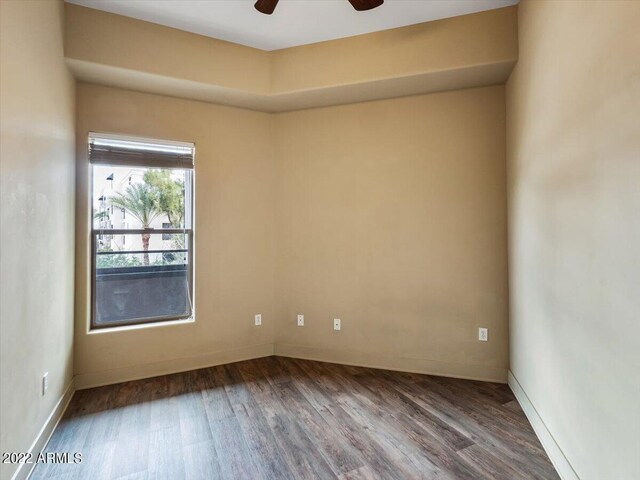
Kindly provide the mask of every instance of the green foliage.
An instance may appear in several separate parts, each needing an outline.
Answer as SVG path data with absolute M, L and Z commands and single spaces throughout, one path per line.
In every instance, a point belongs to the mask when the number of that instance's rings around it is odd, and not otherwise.
M 143 228 L 149 228 L 153 220 L 163 213 L 160 204 L 160 195 L 158 189 L 146 183 L 140 183 L 127 186 L 125 193 L 118 192 L 111 200 L 112 205 L 126 210 L 141 222 Z
M 151 227 L 151 222 L 164 213 L 172 226 L 177 229 L 183 225 L 184 215 L 184 182 L 172 178 L 169 170 L 156 169 L 145 172 L 142 183 L 130 184 L 124 193 L 118 192 L 111 199 L 111 204 L 116 207 L 124 209 L 141 222 L 143 230 Z M 150 233 L 141 233 L 142 245 L 144 251 L 143 264 L 149 266 L 149 255 L 145 252 L 149 249 Z M 177 245 L 184 242 L 173 242 Z
M 105 268 L 128 267 L 139 266 L 143 264 L 140 259 L 136 257 L 123 254 L 115 254 L 113 255 L 98 255 L 96 258 L 96 268 Z
M 144 173 L 143 182 L 157 191 L 159 208 L 166 214 L 170 224 L 175 228 L 179 228 L 182 226 L 184 217 L 184 181 L 173 179 L 169 170 L 150 170 Z
M 94 209 L 94 218 L 97 219 L 101 220 L 104 219 L 109 219 L 109 217 L 108 212 L 105 211 L 99 212 Z
M 176 254 L 166 257 L 163 255 L 156 255 L 153 261 L 146 263 L 139 258 L 136 254 L 118 253 L 111 255 L 96 255 L 96 268 L 100 269 L 105 268 L 113 268 L 134 267 L 148 265 L 155 265 L 159 266 L 164 265 L 180 265 L 186 263 L 186 258 L 184 254 Z M 112 251 L 110 250 L 101 249 L 101 251 Z

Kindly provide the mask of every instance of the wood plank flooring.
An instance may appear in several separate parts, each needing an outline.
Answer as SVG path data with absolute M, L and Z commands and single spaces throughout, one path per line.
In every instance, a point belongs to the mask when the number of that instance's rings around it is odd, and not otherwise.
M 83 452 L 82 464 L 38 464 L 31 479 L 292 479 L 465 479 L 476 480 L 559 479 L 510 389 L 505 385 L 353 367 L 278 357 L 270 357 L 77 392 L 47 447 L 48 452 Z

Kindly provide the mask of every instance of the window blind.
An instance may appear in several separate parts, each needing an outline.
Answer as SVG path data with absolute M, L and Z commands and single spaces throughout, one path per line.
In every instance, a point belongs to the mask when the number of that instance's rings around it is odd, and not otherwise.
M 89 161 L 93 164 L 154 167 L 159 168 L 172 168 L 193 169 L 195 148 L 194 143 L 180 142 L 174 142 L 133 137 L 127 137 L 108 134 L 89 133 Z

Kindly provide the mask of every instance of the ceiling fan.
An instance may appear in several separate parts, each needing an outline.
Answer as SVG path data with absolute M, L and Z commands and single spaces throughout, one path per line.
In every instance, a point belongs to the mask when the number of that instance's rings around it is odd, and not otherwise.
M 385 0 L 348 0 L 356 11 L 364 11 L 373 9 L 383 4 Z M 257 0 L 254 6 L 258 11 L 262 13 L 267 15 L 271 15 L 274 11 L 277 5 L 279 0 Z

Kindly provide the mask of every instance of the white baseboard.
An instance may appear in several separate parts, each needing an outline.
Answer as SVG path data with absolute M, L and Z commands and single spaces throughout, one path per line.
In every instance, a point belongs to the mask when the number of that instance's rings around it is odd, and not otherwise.
M 516 378 L 510 370 L 508 373 L 508 384 L 516 397 L 526 416 L 531 424 L 543 447 L 559 475 L 562 480 L 580 480 L 575 471 L 548 429 L 524 390 Z
M 72 379 L 62 396 L 58 401 L 34 440 L 28 451 L 35 458 L 44 450 L 52 434 L 67 408 L 75 392 L 74 380 Z M 12 480 L 27 480 L 36 464 L 32 463 L 30 464 L 20 464 L 18 468 L 12 477 Z
M 241 361 L 274 355 L 274 344 L 268 343 L 215 352 L 197 356 L 165 360 L 164 361 L 94 372 L 80 373 L 75 376 L 75 388 L 78 390 L 135 380 L 176 373 Z
M 279 343 L 275 343 L 274 348 L 274 355 L 279 356 L 319 361 L 355 366 L 448 377 L 502 383 L 507 383 L 507 368 L 494 366 L 452 363 L 419 358 L 389 356 L 377 354 L 372 354 L 350 350 L 346 351 Z

